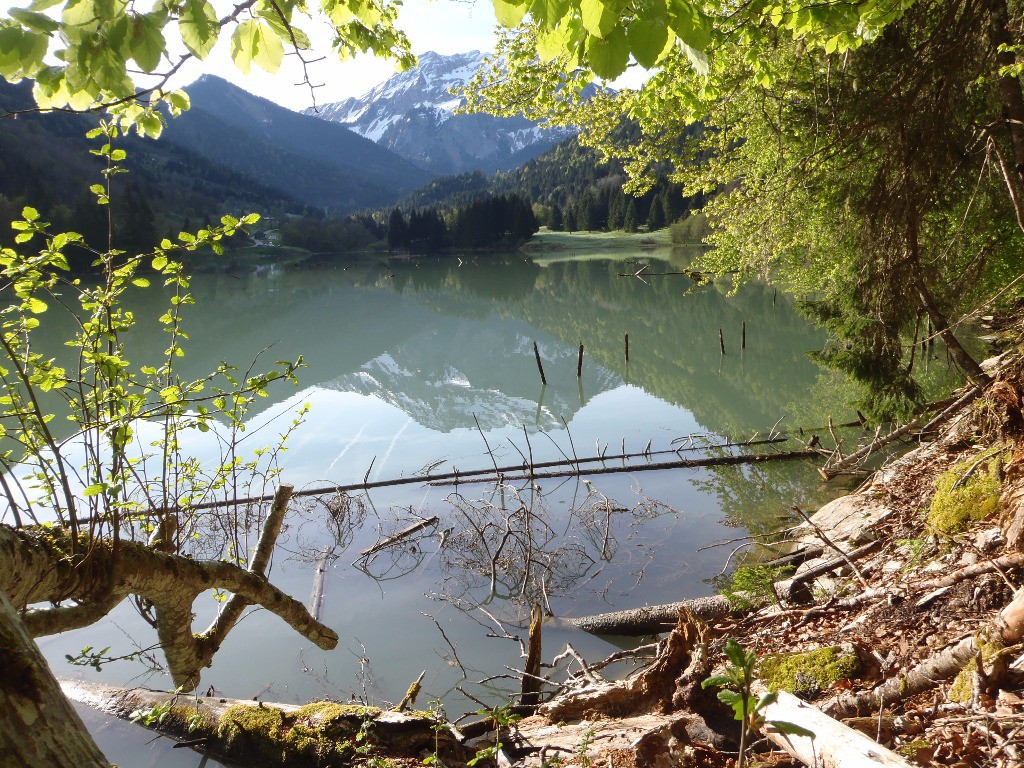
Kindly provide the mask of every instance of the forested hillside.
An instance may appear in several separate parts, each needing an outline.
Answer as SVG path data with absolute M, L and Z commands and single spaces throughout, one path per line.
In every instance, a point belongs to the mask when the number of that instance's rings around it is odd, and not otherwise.
M 603 162 L 595 150 L 584 146 L 574 137 L 508 173 L 499 171 L 490 178 L 480 171 L 441 177 L 401 199 L 398 206 L 403 209 L 434 208 L 442 210 L 465 206 L 476 201 L 497 195 L 518 195 L 534 203 L 543 223 L 553 230 L 618 230 L 635 231 L 641 226 L 659 229 L 703 207 L 707 197 L 702 194 L 687 196 L 679 185 L 662 178 L 643 194 L 633 195 L 622 190 L 627 177 L 621 163 L 614 161 Z
M 125 164 L 132 174 L 114 178 L 114 199 L 123 246 L 148 245 L 147 234 L 174 233 L 218 219 L 221 214 L 253 211 L 276 215 L 301 212 L 304 206 L 292 197 L 215 163 L 190 150 L 161 141 L 152 141 L 132 135 L 121 138 L 117 144 L 129 154 Z M 0 218 L 10 221 L 29 203 L 57 226 L 106 240 L 106 218 L 87 188 L 101 180 L 102 160 L 87 151 L 98 144 L 87 140 L 85 134 L 96 122 L 90 115 L 56 114 L 23 114 L 3 122 L 0 132 Z M 30 83 L 11 85 L 0 80 L 0 111 L 13 112 L 33 107 Z M 0 242 L 10 243 L 15 233 L 7 227 L 0 230 Z

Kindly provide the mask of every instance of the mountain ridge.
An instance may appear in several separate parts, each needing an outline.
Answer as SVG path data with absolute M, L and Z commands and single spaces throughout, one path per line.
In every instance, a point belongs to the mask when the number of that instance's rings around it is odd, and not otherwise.
M 328 122 L 338 123 L 390 150 L 436 176 L 479 170 L 489 173 L 512 168 L 548 150 L 575 133 L 573 129 L 544 127 L 523 117 L 497 117 L 481 114 L 461 115 L 454 112 L 465 100 L 450 92 L 454 88 L 464 86 L 483 63 L 484 55 L 479 50 L 448 56 L 429 51 L 420 56 L 417 68 L 393 76 L 358 98 L 353 97 L 302 112 Z
M 403 158 L 343 127 L 310 118 L 255 95 L 212 75 L 204 75 L 187 87 L 193 107 L 181 117 L 169 121 L 163 137 L 169 142 L 201 154 L 305 203 L 338 214 L 391 203 L 404 192 L 429 181 L 430 175 Z

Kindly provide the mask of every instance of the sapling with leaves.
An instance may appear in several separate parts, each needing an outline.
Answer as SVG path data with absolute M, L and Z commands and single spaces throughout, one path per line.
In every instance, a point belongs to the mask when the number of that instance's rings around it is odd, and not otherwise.
M 756 652 L 746 650 L 734 638 L 728 638 L 724 650 L 728 663 L 720 674 L 711 676 L 702 682 L 702 688 L 719 687 L 718 699 L 733 709 L 735 718 L 740 724 L 739 749 L 737 768 L 743 768 L 751 734 L 756 733 L 766 724 L 781 732 L 813 738 L 814 734 L 797 724 L 781 721 L 765 721 L 761 712 L 778 699 L 778 693 L 770 692 L 758 697 L 753 692 L 758 657 Z

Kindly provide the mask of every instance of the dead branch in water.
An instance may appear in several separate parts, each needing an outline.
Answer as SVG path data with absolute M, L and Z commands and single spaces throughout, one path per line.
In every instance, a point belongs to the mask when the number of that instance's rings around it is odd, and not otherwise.
M 476 477 L 466 480 L 463 475 L 456 479 L 455 483 L 437 480 L 431 481 L 429 485 L 447 485 L 463 483 L 513 482 L 530 481 L 537 479 L 648 471 L 671 469 L 723 466 L 818 457 L 818 452 L 813 450 L 800 450 L 768 454 L 746 454 L 700 459 L 684 460 L 612 467 L 603 467 L 585 470 L 578 468 L 560 471 L 544 472 L 532 472 L 526 475 Z M 616 457 L 604 457 L 610 459 Z
M 400 478 L 343 485 L 335 485 L 294 491 L 291 498 L 320 496 L 412 484 L 423 484 L 448 480 L 456 480 L 461 483 L 466 478 L 485 476 L 499 476 L 505 473 L 529 471 L 532 464 L 524 456 L 524 461 L 520 464 L 487 469 L 469 470 L 433 474 L 429 472 Z M 786 442 L 788 438 L 775 437 L 766 439 L 719 443 L 702 446 L 691 445 L 669 450 L 651 451 L 568 459 L 533 463 L 532 469 L 570 466 L 636 458 L 648 458 L 655 455 L 679 455 L 684 452 L 721 449 L 735 447 L 769 445 Z M 213 509 L 225 506 L 264 502 L 273 500 L 273 494 L 256 497 L 206 502 L 189 508 L 193 510 Z M 797 452 L 809 456 L 818 455 L 813 452 Z M 766 454 L 770 457 L 783 456 L 787 454 Z M 565 474 L 582 474 L 579 470 Z
M 422 520 L 364 550 L 360 553 L 361 557 L 365 558 L 402 540 L 410 535 L 431 525 L 436 525 L 439 521 L 439 517 L 433 515 L 432 517 Z

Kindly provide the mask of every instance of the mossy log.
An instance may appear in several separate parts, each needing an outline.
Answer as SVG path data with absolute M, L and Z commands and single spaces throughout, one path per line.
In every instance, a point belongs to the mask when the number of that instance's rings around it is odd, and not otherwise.
M 442 760 L 464 762 L 470 755 L 448 727 L 425 713 L 394 712 L 356 704 L 316 702 L 300 706 L 162 692 L 75 681 L 61 682 L 66 697 L 123 719 L 132 719 L 138 712 L 152 713 L 150 728 L 168 736 L 182 739 L 201 751 L 250 767 L 333 768 L 350 766 L 376 756 L 416 758 L 437 754 Z

